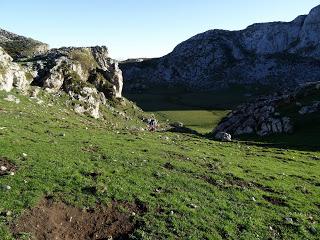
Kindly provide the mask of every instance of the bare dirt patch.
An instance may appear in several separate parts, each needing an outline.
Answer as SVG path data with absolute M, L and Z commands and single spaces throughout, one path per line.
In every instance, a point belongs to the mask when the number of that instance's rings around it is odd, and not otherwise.
M 165 168 L 169 170 L 173 170 L 174 168 L 174 166 L 169 162 L 168 162 L 164 164 L 164 168 Z
M 263 198 L 270 203 L 274 205 L 281 206 L 287 206 L 287 205 L 286 201 L 280 198 L 274 197 L 263 195 Z
M 8 175 L 12 172 L 16 172 L 17 168 L 17 167 L 6 158 L 0 157 L 0 176 Z
M 217 180 L 207 176 L 202 176 L 202 179 L 211 184 L 218 187 L 223 188 L 229 188 L 248 189 L 257 189 L 261 190 L 265 192 L 272 193 L 278 193 L 278 192 L 269 187 L 255 182 L 247 181 L 244 180 L 238 177 L 231 175 L 227 175 L 227 178 L 222 180 Z
M 99 206 L 93 209 L 84 210 L 71 206 L 69 206 L 61 202 L 54 202 L 52 199 L 48 198 L 43 200 L 35 207 L 25 212 L 11 227 L 11 229 L 15 237 L 19 238 L 22 233 L 30 233 L 35 239 L 40 240 L 54 239 L 65 240 L 96 240 L 119 239 L 128 239 L 129 235 L 138 227 L 134 219 L 134 214 L 141 214 L 146 211 L 146 208 L 139 203 L 131 204 L 126 203 L 112 202 L 109 207 Z

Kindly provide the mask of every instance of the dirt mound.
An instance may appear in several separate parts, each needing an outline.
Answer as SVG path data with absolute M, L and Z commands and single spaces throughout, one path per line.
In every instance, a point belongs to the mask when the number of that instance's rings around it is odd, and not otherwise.
M 0 176 L 8 175 L 12 172 L 16 172 L 17 168 L 16 166 L 7 159 L 2 157 L 0 157 Z
M 18 238 L 21 233 L 31 233 L 33 237 L 38 240 L 52 240 L 56 239 L 63 240 L 87 240 L 128 239 L 128 237 L 135 229 L 137 225 L 134 220 L 134 215 L 144 212 L 146 210 L 139 204 L 132 204 L 113 202 L 107 207 L 99 206 L 93 209 L 87 210 L 82 210 L 78 208 L 67 205 L 61 202 L 55 202 L 51 199 L 45 199 L 32 209 L 26 212 L 12 225 L 11 229 L 14 235 Z

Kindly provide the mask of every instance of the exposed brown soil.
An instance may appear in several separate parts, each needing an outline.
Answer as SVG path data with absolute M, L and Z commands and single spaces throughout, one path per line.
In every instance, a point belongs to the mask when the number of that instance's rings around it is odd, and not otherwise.
M 207 176 L 202 176 L 202 180 L 203 179 L 210 184 L 214 185 L 221 188 L 230 188 L 249 189 L 258 189 L 266 192 L 273 193 L 278 193 L 278 192 L 269 187 L 263 185 L 255 182 L 246 181 L 242 179 L 235 176 L 231 176 L 230 174 L 227 179 L 221 180 L 217 180 Z
M 275 197 L 274 197 L 263 195 L 263 198 L 270 203 L 274 205 L 281 206 L 287 206 L 287 204 L 285 200 Z
M 10 174 L 10 172 L 16 172 L 17 168 L 16 166 L 7 159 L 2 157 L 0 157 L 0 167 L 2 166 L 6 167 L 6 170 L 2 171 L 0 169 L 0 176 L 2 176 Z
M 87 240 L 128 239 L 128 236 L 134 231 L 137 226 L 133 215 L 142 213 L 147 210 L 145 206 L 138 203 L 133 204 L 114 202 L 107 207 L 99 206 L 93 209 L 88 210 L 84 210 L 71 206 L 69 206 L 61 202 L 54 202 L 51 198 L 46 198 L 40 202 L 37 206 L 25 212 L 16 222 L 12 224 L 11 229 L 14 235 L 19 239 L 19 233 L 31 233 L 34 238 L 38 240 L 52 240 L 56 239 L 63 240 Z
M 169 162 L 168 162 L 164 164 L 164 168 L 165 168 L 169 170 L 173 170 L 174 168 L 174 166 Z

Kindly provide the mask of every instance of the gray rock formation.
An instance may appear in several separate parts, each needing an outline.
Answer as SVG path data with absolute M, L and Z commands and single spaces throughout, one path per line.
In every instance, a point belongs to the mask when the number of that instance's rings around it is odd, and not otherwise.
M 283 133 L 286 134 L 294 132 L 294 120 L 285 114 L 289 114 L 294 116 L 298 114 L 309 114 L 320 111 L 320 106 L 319 102 L 316 102 L 311 105 L 301 107 L 297 102 L 301 100 L 305 100 L 312 97 L 317 98 L 320 94 L 320 82 L 311 83 L 305 84 L 286 94 L 270 96 L 259 99 L 251 103 L 242 104 L 224 118 L 213 131 L 214 136 L 218 133 L 223 132 L 227 132 L 235 136 L 250 134 L 256 134 L 260 136 L 265 136 L 273 134 L 279 134 Z M 290 114 L 286 111 L 283 113 L 285 107 L 292 109 Z
M 107 104 L 107 99 L 122 98 L 122 90 L 123 82 L 122 73 L 118 66 L 117 62 L 109 57 L 107 48 L 98 46 L 97 47 L 79 48 L 72 48 L 74 47 L 47 50 L 42 54 L 33 54 L 33 57 L 25 58 L 17 58 L 15 62 L 12 57 L 7 54 L 4 49 L 0 47 L 0 90 L 10 91 L 15 88 L 26 94 L 29 90 L 30 96 L 38 95 L 30 89 L 30 85 L 40 87 L 49 92 L 54 92 L 65 91 L 76 104 L 74 106 L 75 112 L 87 114 L 95 118 L 99 118 L 100 114 L 99 112 L 100 104 Z M 0 41 L 8 39 L 13 36 L 2 31 L 0 35 Z
M 318 101 L 315 102 L 311 105 L 302 107 L 299 112 L 299 114 L 304 115 L 309 114 L 320 111 L 320 102 Z
M 26 69 L 24 69 L 18 64 L 13 62 L 13 60 L 11 56 L 9 56 L 0 46 L 0 90 L 4 90 L 8 92 L 10 91 L 15 87 L 21 91 L 25 91 L 27 87 L 30 83 L 27 79 L 26 73 L 27 75 L 27 73 Z
M 140 61 L 126 61 L 121 64 L 126 85 L 129 90 L 135 86 L 151 86 L 155 84 L 185 86 L 195 90 L 204 90 L 225 88 L 234 84 L 267 84 L 277 87 L 281 86 L 292 87 L 302 83 L 317 81 L 320 74 L 320 5 L 305 16 L 300 16 L 291 22 L 279 22 L 255 24 L 241 31 L 212 30 L 195 36 L 177 46 L 170 54 L 158 59 L 148 59 Z

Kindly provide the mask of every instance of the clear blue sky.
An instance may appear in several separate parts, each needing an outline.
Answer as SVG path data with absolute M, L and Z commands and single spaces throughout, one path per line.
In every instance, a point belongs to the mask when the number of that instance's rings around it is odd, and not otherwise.
M 112 57 L 122 59 L 137 57 L 157 57 L 168 53 L 179 43 L 198 33 L 211 29 L 222 29 L 235 30 L 242 29 L 255 22 L 281 21 L 292 21 L 297 15 L 306 14 L 315 6 L 320 4 L 318 0 L 1 0 L 0 27 L 19 34 L 24 35 L 49 43 L 51 47 L 106 45 L 109 49 Z

